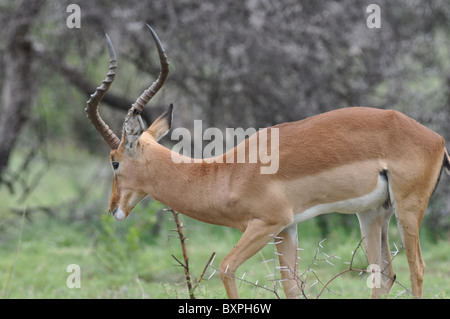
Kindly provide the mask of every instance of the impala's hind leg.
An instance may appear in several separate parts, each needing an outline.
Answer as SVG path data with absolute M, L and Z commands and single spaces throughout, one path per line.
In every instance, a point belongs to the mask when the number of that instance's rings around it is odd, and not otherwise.
M 392 286 L 395 275 L 392 264 L 390 254 L 388 238 L 388 231 L 389 221 L 393 211 L 390 208 L 386 210 L 384 207 L 380 207 L 357 214 L 359 221 L 364 245 L 365 245 L 370 266 L 369 270 L 373 271 L 372 280 L 372 289 L 371 298 L 378 298 L 380 295 L 387 294 Z
M 422 172 L 418 169 L 409 169 L 416 174 L 392 174 L 390 181 L 390 194 L 397 219 L 399 228 L 402 235 L 403 243 L 410 271 L 410 276 L 412 292 L 415 296 L 421 298 L 422 294 L 422 288 L 425 265 L 422 257 L 419 239 L 419 228 L 430 198 L 439 178 L 442 162 L 437 162 L 435 166 L 430 166 L 426 172 Z M 407 177 L 412 176 L 408 180 L 405 176 Z
M 416 297 L 421 298 L 422 294 L 423 276 L 424 276 L 425 264 L 422 257 L 419 236 L 419 227 L 426 207 L 421 208 L 416 196 L 410 196 L 408 200 L 397 203 L 396 213 L 398 222 L 402 235 L 404 247 L 410 271 L 410 276 L 412 292 Z
M 297 259 L 298 253 L 297 249 L 298 245 L 297 224 L 282 230 L 275 239 L 277 249 L 279 257 L 281 275 L 283 280 L 282 283 L 286 298 L 299 298 L 300 291 L 297 279 L 298 273 L 298 264 Z

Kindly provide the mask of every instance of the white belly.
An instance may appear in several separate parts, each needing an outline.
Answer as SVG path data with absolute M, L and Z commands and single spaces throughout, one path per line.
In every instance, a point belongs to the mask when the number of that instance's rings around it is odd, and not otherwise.
M 295 212 L 294 219 L 287 227 L 304 221 L 322 214 L 337 212 L 345 214 L 352 214 L 368 210 L 382 205 L 388 198 L 389 193 L 388 190 L 388 183 L 385 177 L 381 173 L 378 177 L 378 182 L 376 188 L 371 192 L 360 197 L 329 203 L 319 204 L 300 212 Z

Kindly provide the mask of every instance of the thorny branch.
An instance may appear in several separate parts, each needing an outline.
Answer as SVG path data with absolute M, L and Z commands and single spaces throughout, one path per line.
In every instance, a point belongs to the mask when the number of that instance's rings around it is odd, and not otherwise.
M 208 267 L 213 261 L 215 256 L 215 252 L 213 252 L 211 256 L 203 270 L 199 278 L 193 286 L 191 275 L 189 268 L 189 259 L 186 248 L 186 239 L 187 239 L 184 235 L 182 231 L 183 225 L 180 221 L 178 217 L 178 213 L 172 209 L 166 209 L 163 211 L 171 211 L 173 215 L 177 228 L 172 230 L 177 232 L 181 244 L 184 263 L 182 262 L 172 254 L 171 256 L 184 268 L 185 277 L 190 297 L 190 299 L 195 299 L 194 292 L 198 285 L 202 280 L 205 273 Z
M 356 248 L 352 253 L 352 255 L 350 263 L 349 268 L 342 271 L 331 278 L 323 287 L 316 297 L 317 300 L 321 295 L 324 290 L 328 288 L 326 287 L 334 280 L 345 273 L 351 271 L 356 271 L 360 273 L 365 272 L 366 272 L 366 270 L 356 269 L 353 268 L 354 256 L 355 258 L 356 253 L 361 246 L 363 239 L 361 239 Z
M 370 273 L 369 269 L 361 269 L 353 268 L 353 264 L 356 253 L 361 247 L 362 243 L 364 239 L 363 237 L 358 244 L 356 248 L 352 253 L 352 256 L 349 264 L 349 268 L 342 271 L 332 277 L 323 287 L 316 297 L 317 300 L 321 295 L 323 291 L 327 288 L 330 283 L 340 276 L 350 271 L 357 272 L 360 274 L 365 273 Z M 396 246 L 396 251 L 394 252 L 390 262 L 385 266 L 383 270 L 379 271 L 380 274 L 388 278 L 392 281 L 400 286 L 405 289 L 402 293 L 406 292 L 417 298 L 415 294 L 394 278 L 391 277 L 384 272 L 393 261 L 397 255 L 399 251 L 398 247 L 394 244 L 395 248 Z
M 185 243 L 186 239 L 182 231 L 183 226 L 180 222 L 178 218 L 178 213 L 176 212 L 172 209 L 168 209 L 168 211 L 171 211 L 173 215 L 177 228 L 171 231 L 176 231 L 181 244 L 184 263 L 180 262 L 173 254 L 172 256 L 184 269 L 185 276 L 188 289 L 190 297 L 190 299 L 195 299 L 193 292 L 192 282 L 189 269 L 189 258 L 186 250 L 186 246 Z

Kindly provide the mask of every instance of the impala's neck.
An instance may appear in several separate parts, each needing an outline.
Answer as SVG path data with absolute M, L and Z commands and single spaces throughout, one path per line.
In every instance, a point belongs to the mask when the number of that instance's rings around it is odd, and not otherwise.
M 142 155 L 146 162 L 144 169 L 145 181 L 144 191 L 155 199 L 184 214 L 195 219 L 214 224 L 230 224 L 222 221 L 217 216 L 221 210 L 219 206 L 227 191 L 226 189 L 227 185 L 217 185 L 217 181 L 223 180 L 219 175 L 223 174 L 224 167 L 220 167 L 217 163 L 195 163 L 180 155 L 153 141 L 151 144 L 144 148 Z M 173 156 L 180 156 L 186 160 L 177 163 L 173 160 Z

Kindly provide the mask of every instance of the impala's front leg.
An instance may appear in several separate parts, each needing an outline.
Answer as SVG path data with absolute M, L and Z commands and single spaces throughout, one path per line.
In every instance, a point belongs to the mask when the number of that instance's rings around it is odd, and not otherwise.
M 278 224 L 268 224 L 260 220 L 253 220 L 248 225 L 244 233 L 238 242 L 229 253 L 222 262 L 220 266 L 220 275 L 226 290 L 228 298 L 233 299 L 239 298 L 237 287 L 235 281 L 235 274 L 238 267 L 261 249 L 277 235 L 285 226 Z

